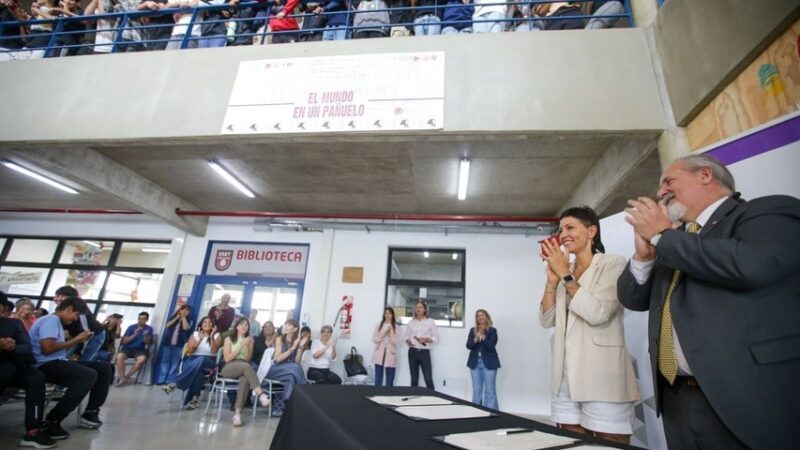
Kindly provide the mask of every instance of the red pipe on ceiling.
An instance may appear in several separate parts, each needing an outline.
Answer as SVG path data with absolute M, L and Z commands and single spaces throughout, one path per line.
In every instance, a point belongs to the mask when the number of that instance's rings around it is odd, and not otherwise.
M 67 209 L 59 208 L 0 208 L 0 212 L 38 213 L 50 213 L 73 214 L 114 214 L 133 215 L 142 214 L 141 212 L 133 210 L 94 209 L 89 209 L 71 208 Z
M 556 217 L 522 216 L 474 215 L 415 214 L 352 214 L 330 213 L 304 213 L 260 211 L 191 211 L 176 209 L 176 215 L 181 216 L 208 216 L 231 217 L 277 218 L 290 219 L 345 219 L 368 220 L 393 220 L 416 221 L 458 221 L 481 222 L 535 222 L 556 223 L 560 220 Z

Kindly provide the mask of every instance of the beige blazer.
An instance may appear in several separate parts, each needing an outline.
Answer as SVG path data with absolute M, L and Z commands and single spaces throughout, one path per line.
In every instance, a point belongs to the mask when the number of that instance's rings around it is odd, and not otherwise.
M 591 401 L 624 402 L 639 400 L 639 392 L 631 361 L 624 344 L 623 309 L 617 298 L 617 280 L 626 266 L 626 262 L 622 257 L 596 253 L 587 269 L 578 280 L 580 287 L 570 302 L 562 282 L 556 289 L 556 305 L 546 312 L 540 309 L 539 316 L 542 326 L 546 328 L 555 327 L 550 387 L 553 394 L 558 392 L 565 361 L 570 392 L 573 401 Z
M 373 364 L 377 364 L 386 367 L 397 367 L 397 358 L 396 354 L 397 350 L 398 336 L 400 329 L 399 325 L 396 326 L 394 332 L 389 332 L 388 328 L 383 328 L 383 323 L 379 323 L 376 327 L 373 334 L 373 342 L 375 345 L 373 353 Z

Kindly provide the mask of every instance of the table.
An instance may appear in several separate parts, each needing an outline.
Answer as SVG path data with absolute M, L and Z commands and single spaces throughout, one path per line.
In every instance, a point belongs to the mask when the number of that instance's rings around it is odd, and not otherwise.
M 413 421 L 387 408 L 370 401 L 365 397 L 376 395 L 435 395 L 462 404 L 472 404 L 463 400 L 419 387 L 388 387 L 317 385 L 298 385 L 287 403 L 269 450 L 453 450 L 451 446 L 433 441 L 432 437 L 447 434 L 516 427 L 531 428 L 565 436 L 578 437 L 588 443 L 601 443 L 607 446 L 633 450 L 635 447 L 616 445 L 583 435 L 578 435 L 544 424 L 520 417 L 496 411 L 500 416 L 471 419 L 424 421 Z

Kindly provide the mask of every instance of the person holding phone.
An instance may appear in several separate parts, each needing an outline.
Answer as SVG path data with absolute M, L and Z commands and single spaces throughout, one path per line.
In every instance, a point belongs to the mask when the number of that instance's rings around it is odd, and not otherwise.
M 392 386 L 393 384 L 397 362 L 397 354 L 398 332 L 394 309 L 391 307 L 385 307 L 381 321 L 377 325 L 373 333 L 373 341 L 375 345 L 373 356 L 373 363 L 375 366 L 375 386 L 382 386 L 385 374 L 386 386 Z
M 427 388 L 434 389 L 430 351 L 430 346 L 434 344 L 438 341 L 438 336 L 435 321 L 427 316 L 427 306 L 422 300 L 418 300 L 415 306 L 415 314 L 413 318 L 409 323 L 406 330 L 405 342 L 409 346 L 408 355 L 412 386 L 418 386 L 419 372 L 421 367 L 424 379 Z
M 616 293 L 617 280 L 627 264 L 623 257 L 612 255 L 606 255 L 601 241 L 599 218 L 590 207 L 572 207 L 563 212 L 560 219 L 559 235 L 564 251 L 553 238 L 542 242 L 540 255 L 547 263 L 546 284 L 541 300 L 539 315 L 541 325 L 546 328 L 555 328 L 551 376 L 551 419 L 561 428 L 576 432 L 591 434 L 604 439 L 627 444 L 630 440 L 635 401 L 639 399 L 639 392 L 631 360 L 624 345 L 623 312 Z M 574 255 L 574 262 L 570 262 L 570 255 Z

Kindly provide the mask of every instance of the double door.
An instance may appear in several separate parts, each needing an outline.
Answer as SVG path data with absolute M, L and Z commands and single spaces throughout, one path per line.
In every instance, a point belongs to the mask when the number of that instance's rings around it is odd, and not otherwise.
M 301 309 L 303 282 L 277 279 L 245 278 L 221 276 L 201 276 L 197 291 L 201 294 L 199 300 L 199 318 L 205 317 L 211 308 L 219 303 L 220 298 L 227 293 L 231 298 L 229 305 L 234 308 L 237 314 L 250 318 L 251 312 L 256 311 L 256 320 L 262 325 L 269 320 L 278 328 L 289 318 L 297 318 Z M 250 332 L 255 333 L 256 329 Z

